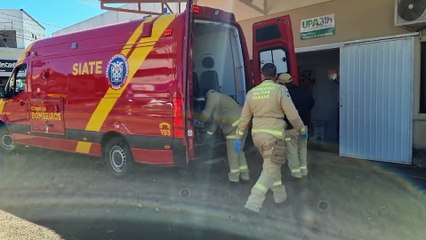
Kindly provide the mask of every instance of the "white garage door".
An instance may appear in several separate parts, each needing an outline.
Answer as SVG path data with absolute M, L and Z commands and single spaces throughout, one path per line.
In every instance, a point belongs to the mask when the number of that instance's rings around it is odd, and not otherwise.
M 413 96 L 414 37 L 399 38 L 368 42 L 345 45 L 341 50 L 340 110 L 340 155 L 344 156 L 389 162 L 410 164 L 412 159 L 412 116 L 413 108 L 412 104 Z

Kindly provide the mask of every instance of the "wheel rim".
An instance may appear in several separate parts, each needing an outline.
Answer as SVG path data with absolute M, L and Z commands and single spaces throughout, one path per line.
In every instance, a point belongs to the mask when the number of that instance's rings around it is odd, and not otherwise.
M 122 172 L 125 170 L 126 166 L 127 159 L 126 154 L 123 148 L 119 146 L 116 146 L 112 147 L 109 153 L 109 157 L 111 166 L 115 172 L 121 173 Z
M 4 133 L 6 134 L 1 135 L 0 143 L 2 148 L 6 150 L 7 151 L 12 151 L 15 147 L 13 139 L 9 133 Z

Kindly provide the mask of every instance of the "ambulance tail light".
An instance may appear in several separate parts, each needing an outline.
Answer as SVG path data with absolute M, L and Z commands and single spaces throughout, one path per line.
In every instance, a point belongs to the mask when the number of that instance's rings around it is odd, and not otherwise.
M 196 14 L 200 13 L 200 6 L 196 5 L 193 5 L 192 8 L 192 12 Z
M 173 33 L 173 29 L 169 28 L 165 30 L 163 34 L 164 37 L 170 37 Z
M 175 98 L 173 99 L 174 113 L 173 120 L 173 124 L 174 130 L 173 128 L 174 136 L 174 137 L 179 138 L 184 138 L 185 136 L 185 125 L 183 113 L 184 109 L 184 103 L 183 99 L 179 98 Z

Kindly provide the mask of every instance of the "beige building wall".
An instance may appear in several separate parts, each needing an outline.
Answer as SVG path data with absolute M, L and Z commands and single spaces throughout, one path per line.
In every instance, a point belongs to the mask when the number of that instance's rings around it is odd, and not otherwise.
M 355 40 L 408 33 L 410 32 L 400 27 L 394 27 L 394 0 L 333 0 L 318 4 L 282 12 L 247 20 L 239 21 L 242 27 L 246 36 L 249 50 L 251 57 L 252 33 L 252 24 L 261 20 L 289 14 L 291 18 L 295 44 L 296 48 L 343 42 Z M 300 24 L 302 19 L 306 19 L 321 16 L 335 13 L 335 26 L 336 32 L 334 36 L 305 40 L 300 40 Z

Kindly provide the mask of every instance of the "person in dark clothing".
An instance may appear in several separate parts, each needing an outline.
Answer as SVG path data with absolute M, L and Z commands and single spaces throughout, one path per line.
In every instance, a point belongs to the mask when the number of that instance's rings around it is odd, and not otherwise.
M 286 133 L 287 138 L 291 140 L 287 142 L 288 152 L 287 154 L 288 164 L 292 176 L 297 178 L 301 178 L 308 175 L 307 160 L 307 135 L 299 135 L 299 132 L 293 128 L 293 127 L 287 119 L 285 119 L 287 124 Z M 307 90 L 294 84 L 291 75 L 287 73 L 282 73 L 277 77 L 276 83 L 281 84 L 286 86 L 289 92 L 291 98 L 304 124 L 307 130 L 310 120 L 310 111 L 313 107 L 315 103 L 311 93 Z

